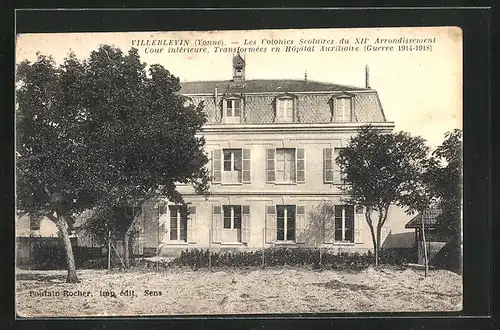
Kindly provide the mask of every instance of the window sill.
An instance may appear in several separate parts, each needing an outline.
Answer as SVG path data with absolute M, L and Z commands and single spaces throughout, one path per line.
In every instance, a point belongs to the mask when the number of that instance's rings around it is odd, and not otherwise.
M 234 182 L 229 183 L 231 182 L 225 183 L 226 182 L 221 182 L 221 185 L 224 186 L 239 186 L 244 184 L 241 182 L 235 182 L 233 183 Z
M 297 242 L 295 241 L 275 241 L 274 245 L 297 245 Z
M 166 245 L 189 245 L 189 243 L 184 241 L 167 241 L 163 243 Z
M 332 243 L 324 243 L 324 245 L 329 246 L 354 246 L 357 244 L 353 242 L 334 242 Z
M 274 182 L 275 185 L 297 185 L 297 183 L 295 182 Z
M 241 242 L 221 242 L 220 245 L 223 246 L 242 246 L 245 245 Z

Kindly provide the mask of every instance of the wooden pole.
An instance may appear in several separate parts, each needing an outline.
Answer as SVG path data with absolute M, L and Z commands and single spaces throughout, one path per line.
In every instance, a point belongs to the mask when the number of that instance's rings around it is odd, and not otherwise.
M 424 227 L 425 217 L 423 213 L 422 216 L 422 235 L 424 251 L 424 255 L 425 271 L 425 277 L 427 277 L 428 273 L 428 262 L 427 249 L 425 235 L 425 225 Z
M 320 247 L 319 249 L 319 265 L 321 269 L 322 266 L 322 251 Z
M 264 269 L 265 265 L 265 250 L 264 243 L 266 238 L 265 235 L 265 228 L 263 228 L 262 245 L 262 266 Z
M 108 271 L 110 271 L 111 267 L 111 231 L 108 231 Z
M 209 255 L 208 256 L 208 265 L 210 271 L 211 269 L 212 263 L 211 256 L 212 258 L 211 253 L 211 242 L 213 233 L 212 230 L 209 230 L 209 246 L 208 251 Z

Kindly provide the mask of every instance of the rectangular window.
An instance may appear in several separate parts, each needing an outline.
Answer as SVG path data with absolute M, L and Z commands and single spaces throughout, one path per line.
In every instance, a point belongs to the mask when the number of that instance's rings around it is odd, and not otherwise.
M 242 209 L 241 205 L 224 205 L 223 208 L 223 228 L 226 229 L 241 229 L 241 221 Z
M 354 243 L 354 205 L 335 205 L 335 233 L 334 237 L 335 241 L 348 242 Z
M 223 149 L 223 179 L 222 177 L 224 183 L 238 183 L 242 182 L 242 149 Z
M 187 212 L 180 207 L 182 206 L 174 205 L 169 205 L 170 218 L 169 216 L 170 224 L 170 233 L 169 237 L 171 241 L 180 241 L 187 242 Z
M 238 123 L 240 122 L 241 110 L 241 105 L 242 103 L 240 99 L 226 99 L 228 100 L 224 100 L 224 106 L 225 110 L 224 115 L 226 124 L 227 123 Z
M 276 219 L 277 241 L 295 241 L 296 219 L 296 205 L 276 205 L 277 218 Z
M 295 154 L 295 149 L 276 149 L 275 172 L 275 182 L 294 183 L 296 180 L 296 172 L 295 161 L 296 163 Z
M 281 122 L 286 123 L 295 121 L 294 120 L 294 100 L 292 99 L 280 99 L 278 100 L 277 101 L 277 112 L 276 114 L 277 122 Z
M 343 98 L 339 98 L 335 99 L 335 111 L 334 113 L 335 121 L 340 122 L 350 122 L 351 120 L 352 99 L 349 97 L 341 97 Z

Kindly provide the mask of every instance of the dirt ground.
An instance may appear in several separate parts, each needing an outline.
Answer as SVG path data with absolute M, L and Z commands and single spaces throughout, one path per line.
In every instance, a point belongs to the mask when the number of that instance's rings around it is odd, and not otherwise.
M 82 283 L 66 284 L 64 271 L 36 271 L 18 270 L 16 274 L 16 303 L 18 316 L 108 316 L 230 314 L 304 313 L 438 311 L 459 311 L 462 307 L 462 276 L 443 270 L 432 270 L 426 278 L 422 270 L 385 268 L 370 268 L 356 272 L 346 272 L 292 268 L 256 269 L 252 270 L 238 269 L 209 270 L 205 269 L 162 269 L 155 271 L 108 272 L 101 270 L 82 270 L 77 272 Z

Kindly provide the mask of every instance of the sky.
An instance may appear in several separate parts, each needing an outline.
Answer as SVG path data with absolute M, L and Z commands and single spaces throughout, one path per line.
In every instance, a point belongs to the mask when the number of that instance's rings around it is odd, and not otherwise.
M 167 50 L 176 46 L 151 47 L 136 44 L 141 39 L 143 44 L 157 40 L 168 41 L 174 43 L 185 39 L 194 48 L 196 41 L 224 43 L 224 47 L 244 46 L 245 40 L 256 43 L 247 47 L 266 48 L 266 52 L 249 52 L 245 54 L 246 66 L 246 79 L 303 79 L 306 71 L 308 80 L 328 82 L 359 87 L 365 87 L 365 64 L 369 67 L 369 86 L 377 91 L 387 120 L 395 122 L 395 129 L 423 137 L 433 149 L 443 141 L 445 132 L 462 127 L 462 31 L 455 27 L 430 27 L 426 28 L 380 28 L 224 31 L 192 32 L 146 32 L 22 34 L 16 37 L 16 63 L 26 60 L 35 61 L 37 52 L 52 56 L 57 63 L 61 63 L 71 50 L 80 58 L 85 58 L 101 44 L 111 44 L 125 51 L 133 47 L 138 48 L 141 60 L 149 64 L 161 64 L 183 81 L 210 80 L 228 80 L 232 78 L 232 51 L 216 52 L 213 46 L 207 47 L 208 53 L 172 53 Z M 321 44 L 316 44 L 314 51 L 286 52 L 284 42 L 292 42 L 298 47 L 301 39 L 309 41 L 313 39 L 333 40 L 334 44 L 326 44 L 326 46 L 360 47 L 360 51 L 320 51 Z M 377 39 L 402 38 L 415 38 L 431 40 L 423 45 L 430 46 L 425 50 L 399 50 L 398 45 L 376 43 Z M 365 50 L 363 45 L 380 46 L 394 46 L 393 50 Z M 356 38 L 368 38 L 367 44 L 355 44 Z M 281 52 L 271 52 L 272 42 L 276 42 Z M 341 39 L 349 40 L 351 44 L 340 44 Z

